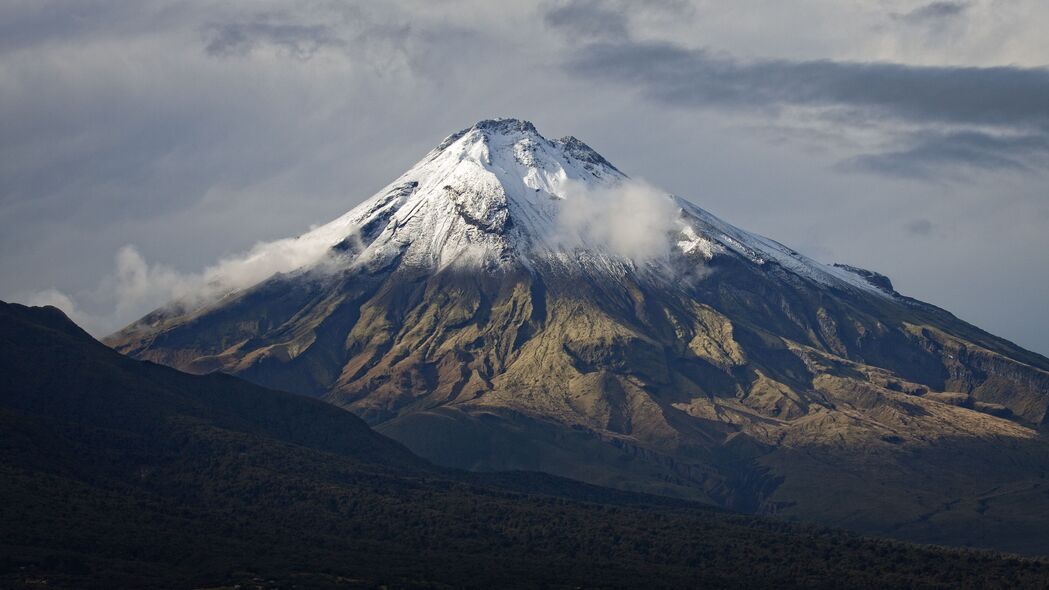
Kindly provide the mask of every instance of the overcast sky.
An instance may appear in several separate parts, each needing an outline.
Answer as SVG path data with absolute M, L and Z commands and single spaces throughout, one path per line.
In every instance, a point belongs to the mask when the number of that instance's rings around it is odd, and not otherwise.
M 0 299 L 60 304 L 97 335 L 113 330 L 171 297 L 178 280 L 265 241 L 296 235 L 345 212 L 400 174 L 447 135 L 486 117 L 510 116 L 531 120 L 546 137 L 577 135 L 627 173 L 688 198 L 736 225 L 772 237 L 824 262 L 845 262 L 885 273 L 903 293 L 942 306 L 976 325 L 1049 355 L 1049 69 L 1049 4 L 1042 0 L 731 0 L 697 0 L 501 2 L 442 0 L 365 2 L 295 1 L 6 0 L 0 3 Z

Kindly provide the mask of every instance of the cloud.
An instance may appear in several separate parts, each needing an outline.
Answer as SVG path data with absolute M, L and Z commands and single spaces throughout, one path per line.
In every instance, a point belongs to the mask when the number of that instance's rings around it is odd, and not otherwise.
M 910 234 L 918 236 L 926 236 L 931 235 L 934 226 L 930 220 L 922 218 L 915 219 L 904 224 L 904 229 Z
M 759 60 L 745 61 L 704 49 L 690 49 L 667 43 L 625 41 L 612 43 L 594 43 L 580 48 L 566 64 L 569 71 L 583 76 L 635 88 L 654 100 L 674 106 L 742 111 L 775 117 L 793 109 L 804 109 L 817 119 L 843 133 L 877 124 L 897 143 L 906 138 L 914 144 L 904 150 L 858 156 L 839 168 L 847 170 L 863 170 L 917 178 L 929 177 L 936 166 L 968 166 L 988 170 L 1044 168 L 1045 145 L 1049 138 L 1049 68 L 920 66 L 873 62 Z M 898 128 L 921 127 L 901 137 Z
M 1049 135 L 1007 135 L 970 131 L 946 133 L 935 131 L 910 134 L 903 148 L 878 153 L 866 154 L 843 161 L 840 165 L 843 169 L 856 170 L 901 177 L 942 181 L 953 179 L 944 170 L 954 171 L 955 176 L 975 171 L 1002 170 L 1026 171 L 1049 168 Z
M 543 22 L 546 26 L 560 33 L 570 42 L 578 42 L 600 40 L 621 40 L 633 37 L 637 22 L 677 19 L 693 13 L 695 7 L 687 0 L 559 0 L 544 5 L 541 10 Z
M 666 103 L 682 106 L 762 109 L 786 107 L 842 107 L 861 115 L 913 122 L 936 122 L 960 124 L 1027 125 L 1049 130 L 1049 68 L 915 66 L 890 63 L 862 62 L 761 60 L 745 62 L 723 54 L 654 42 L 594 43 L 577 52 L 566 64 L 570 71 L 589 77 L 642 88 L 645 94 Z
M 347 236 L 322 229 L 298 237 L 257 244 L 245 253 L 225 258 L 197 273 L 183 273 L 161 264 L 149 264 L 134 245 L 125 245 L 115 254 L 114 271 L 100 282 L 91 296 L 107 305 L 110 310 L 100 313 L 91 313 L 81 308 L 73 297 L 55 288 L 49 288 L 20 297 L 31 305 L 55 305 L 94 335 L 103 336 L 124 326 L 162 305 L 171 305 L 189 310 L 208 304 L 227 294 L 255 285 L 279 273 L 285 273 L 308 267 L 320 273 L 326 273 L 331 267 L 325 264 L 325 258 L 336 241 Z
M 553 241 L 564 247 L 597 247 L 640 263 L 664 257 L 669 253 L 670 243 L 667 235 L 678 228 L 676 221 L 679 210 L 666 193 L 643 181 L 630 179 L 614 187 L 596 188 L 579 183 L 568 184 L 559 206 L 556 232 Z
M 891 17 L 896 20 L 913 24 L 923 24 L 936 23 L 956 18 L 965 13 L 972 5 L 966 1 L 956 1 L 942 0 L 929 3 L 904 13 L 892 13 Z
M 240 22 L 210 25 L 205 31 L 206 39 L 205 52 L 210 55 L 222 57 L 246 55 L 260 46 L 273 46 L 283 53 L 300 60 L 307 60 L 313 57 L 319 50 L 330 47 L 342 47 L 347 43 L 338 36 L 334 28 L 323 24 L 303 24 L 287 22 L 275 22 L 270 19 L 264 17 L 251 22 Z
M 624 37 L 628 34 L 628 22 L 623 8 L 600 0 L 573 0 L 550 7 L 543 16 L 544 21 L 548 26 L 575 35 L 597 38 Z
M 106 32 L 121 23 L 136 20 L 140 15 L 149 11 L 145 4 L 136 0 L 82 0 L 72 3 L 61 0 L 35 0 L 31 2 L 6 2 L 0 5 L 0 54 L 36 48 L 54 42 L 66 43 L 83 40 Z

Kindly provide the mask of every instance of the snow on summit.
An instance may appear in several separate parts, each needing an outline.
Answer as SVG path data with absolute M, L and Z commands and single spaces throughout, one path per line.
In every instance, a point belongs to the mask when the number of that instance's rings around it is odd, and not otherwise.
M 778 243 L 734 227 L 684 199 L 661 192 L 644 183 L 632 180 L 586 144 L 572 136 L 551 140 L 543 137 L 530 122 L 516 119 L 484 120 L 447 138 L 399 178 L 343 216 L 300 237 L 297 241 L 316 250 L 326 263 L 373 272 L 394 265 L 438 270 L 451 267 L 493 270 L 520 265 L 530 269 L 540 265 L 566 270 L 618 274 L 635 271 L 656 272 L 669 269 L 672 257 L 703 265 L 718 256 L 739 256 L 758 265 L 774 263 L 791 273 L 822 284 L 885 294 L 856 273 L 815 262 Z M 325 251 L 339 254 L 328 261 Z

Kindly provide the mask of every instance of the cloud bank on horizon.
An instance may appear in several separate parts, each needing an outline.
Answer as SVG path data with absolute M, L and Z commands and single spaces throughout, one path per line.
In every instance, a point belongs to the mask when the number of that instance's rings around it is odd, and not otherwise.
M 530 119 L 546 134 L 579 136 L 631 175 L 648 178 L 741 226 L 777 239 L 823 261 L 843 261 L 887 272 L 904 292 L 946 307 L 972 322 L 1046 354 L 1049 350 L 1049 231 L 1049 71 L 1048 6 L 1037 0 L 894 0 L 707 3 L 682 0 L 547 0 L 496 7 L 476 0 L 363 2 L 246 2 L 91 0 L 75 3 L 41 0 L 0 6 L 0 298 L 59 303 L 101 335 L 170 299 L 208 288 L 220 269 L 243 283 L 298 263 L 282 239 L 341 215 L 393 178 L 450 132 L 492 115 Z

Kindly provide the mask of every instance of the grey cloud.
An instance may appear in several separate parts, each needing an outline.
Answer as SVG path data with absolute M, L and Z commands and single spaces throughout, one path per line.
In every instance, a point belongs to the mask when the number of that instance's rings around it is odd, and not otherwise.
M 795 106 L 810 107 L 843 107 L 872 115 L 919 122 L 934 121 L 953 124 L 1030 125 L 1049 129 L 1049 70 L 1042 68 L 994 67 L 936 67 L 883 63 L 767 60 L 747 62 L 701 49 L 688 49 L 665 43 L 630 42 L 588 45 L 567 63 L 570 70 L 585 76 L 635 86 L 650 96 L 674 105 L 763 108 Z
M 311 11 L 262 13 L 236 20 L 214 22 L 202 28 L 205 55 L 218 58 L 247 58 L 257 51 L 267 49 L 305 63 L 321 52 L 329 52 L 336 62 L 370 69 L 373 73 L 387 77 L 406 73 L 419 78 L 430 76 L 437 71 L 432 66 L 459 50 L 483 40 L 485 35 L 450 22 L 431 23 L 420 27 L 398 14 L 377 14 L 349 4 L 335 4 Z
M 934 22 L 940 22 L 960 16 L 970 8 L 970 2 L 941 0 L 929 3 L 906 13 L 891 13 L 892 19 L 914 24 L 924 24 Z
M 1005 136 L 973 131 L 947 133 L 922 133 L 914 135 L 908 145 L 900 149 L 858 156 L 842 163 L 843 168 L 872 172 L 902 177 L 925 179 L 946 179 L 942 169 L 947 168 L 962 172 L 977 170 L 1029 170 L 1049 165 L 1049 137 L 1042 135 Z
M 613 7 L 610 3 L 597 0 L 573 0 L 568 2 L 552 6 L 544 13 L 544 21 L 548 26 L 570 33 L 588 37 L 600 38 L 615 37 L 625 37 L 628 33 L 628 23 L 622 7 Z
M 929 220 L 924 218 L 920 218 L 908 222 L 904 225 L 904 229 L 910 234 L 918 236 L 926 236 L 931 235 L 933 228 L 933 223 Z
M 276 22 L 266 19 L 250 22 L 242 22 L 210 25 L 206 31 L 207 43 L 204 50 L 210 55 L 217 56 L 245 55 L 260 45 L 272 45 L 292 57 L 304 60 L 311 58 L 317 51 L 329 47 L 340 47 L 346 44 L 332 26 L 317 24 L 304 24 L 285 22 Z
M 683 107 L 744 111 L 775 116 L 787 108 L 808 108 L 820 122 L 841 132 L 879 124 L 895 144 L 905 144 L 903 148 L 858 156 L 840 163 L 839 170 L 861 170 L 917 179 L 932 178 L 937 167 L 953 166 L 986 170 L 1028 170 L 1046 165 L 1046 146 L 1049 141 L 1049 70 L 1044 68 L 911 66 L 897 63 L 769 60 L 743 61 L 728 55 L 662 43 L 624 41 L 616 43 L 594 43 L 581 48 L 567 64 L 569 72 L 638 89 L 645 95 L 662 103 Z M 920 127 L 902 135 L 893 126 Z
M 632 38 L 632 21 L 644 18 L 657 19 L 678 18 L 692 15 L 693 5 L 686 0 L 559 0 L 558 2 L 545 5 L 542 10 L 543 22 L 550 28 L 558 31 L 563 34 L 571 41 L 615 40 Z
M 136 21 L 142 13 L 148 12 L 143 2 L 132 0 L 79 0 L 75 2 L 65 2 L 61 0 L 34 0 L 30 2 L 0 2 L 0 53 L 4 53 L 38 47 L 49 42 L 72 42 L 79 41 L 120 28 Z

